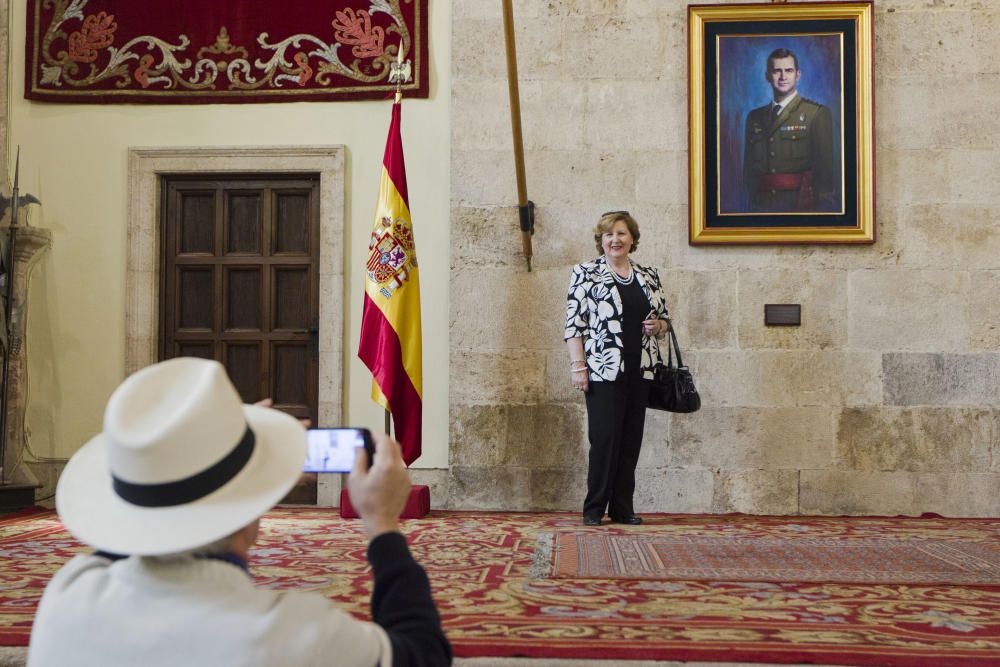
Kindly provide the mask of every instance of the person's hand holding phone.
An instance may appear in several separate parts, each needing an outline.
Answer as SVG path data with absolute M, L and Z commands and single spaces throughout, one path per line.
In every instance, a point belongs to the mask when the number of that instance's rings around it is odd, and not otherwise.
M 356 452 L 354 467 L 348 477 L 348 488 L 352 504 L 363 520 L 369 541 L 381 533 L 399 530 L 399 517 L 405 505 L 412 484 L 402 458 L 399 444 L 383 433 L 372 433 L 375 449 L 373 464 L 369 470 L 367 463 L 367 455 L 362 448 Z

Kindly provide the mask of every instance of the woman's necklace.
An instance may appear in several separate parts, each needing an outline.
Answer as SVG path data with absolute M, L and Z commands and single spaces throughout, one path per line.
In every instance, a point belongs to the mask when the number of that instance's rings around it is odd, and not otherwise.
M 611 272 L 616 282 L 621 285 L 626 286 L 632 283 L 634 279 L 634 272 L 630 262 L 628 275 L 624 278 L 619 276 L 617 272 L 612 268 Z

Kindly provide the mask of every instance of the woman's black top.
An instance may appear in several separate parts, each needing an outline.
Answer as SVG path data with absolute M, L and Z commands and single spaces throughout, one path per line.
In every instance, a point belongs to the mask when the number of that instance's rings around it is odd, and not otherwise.
M 626 374 L 631 375 L 637 373 L 640 368 L 642 348 L 643 327 L 642 322 L 649 317 L 651 307 L 648 299 L 633 272 L 632 281 L 627 285 L 617 284 L 623 307 L 622 330 L 623 351 Z

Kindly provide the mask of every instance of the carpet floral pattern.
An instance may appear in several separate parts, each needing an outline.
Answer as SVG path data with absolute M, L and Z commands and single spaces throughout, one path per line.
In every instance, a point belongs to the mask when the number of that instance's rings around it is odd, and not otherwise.
M 987 546 L 1000 542 L 1000 520 L 828 518 L 666 515 L 647 516 L 643 527 L 607 526 L 581 529 L 577 515 L 479 512 L 433 512 L 430 516 L 403 524 L 414 554 L 426 567 L 456 656 L 518 656 L 570 658 L 712 660 L 906 666 L 983 666 L 1000 664 L 1000 585 L 896 583 L 885 577 L 880 583 L 851 583 L 631 577 L 583 578 L 552 576 L 551 554 L 559 534 L 659 535 L 677 538 L 931 540 Z M 342 520 L 333 509 L 279 508 L 265 517 L 261 540 L 251 557 L 251 567 L 260 586 L 314 590 L 334 599 L 359 617 L 367 617 L 371 583 L 359 520 Z M 86 549 L 69 537 L 53 513 L 41 512 L 0 521 L 0 644 L 26 645 L 34 609 L 47 579 L 67 558 Z

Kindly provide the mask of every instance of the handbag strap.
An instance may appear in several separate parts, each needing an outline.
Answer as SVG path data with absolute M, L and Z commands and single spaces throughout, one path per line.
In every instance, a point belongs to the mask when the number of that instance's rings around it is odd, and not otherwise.
M 683 368 L 684 366 L 682 359 L 678 341 L 676 335 L 672 326 L 671 325 L 669 332 L 671 340 L 670 353 L 671 351 L 671 362 L 672 360 L 672 353 L 676 352 L 677 360 L 677 368 Z

